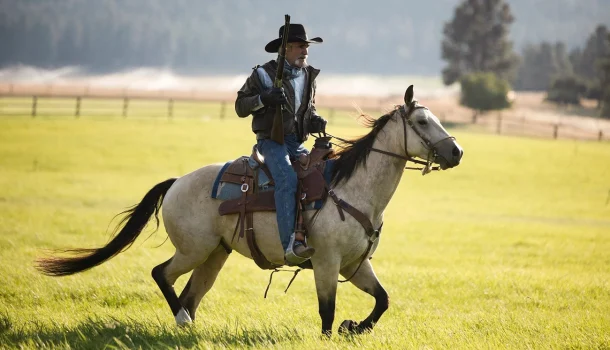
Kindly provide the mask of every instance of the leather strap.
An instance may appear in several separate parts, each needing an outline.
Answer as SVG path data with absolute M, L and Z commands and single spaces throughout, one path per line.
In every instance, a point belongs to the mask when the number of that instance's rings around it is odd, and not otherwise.
M 379 237 L 383 222 L 377 231 L 374 229 L 373 225 L 367 216 L 346 202 L 339 198 L 337 196 L 331 188 L 328 193 L 331 198 L 338 209 L 342 221 L 346 221 L 342 211 L 343 209 L 347 212 L 359 222 L 364 229 L 368 237 L 368 243 L 367 248 L 361 258 L 358 266 L 352 275 L 344 280 L 340 280 L 337 282 L 343 283 L 352 279 L 359 270 L 370 253 L 374 244 Z
M 302 188 L 300 180 L 297 185 L 296 200 L 296 209 L 295 232 L 295 239 L 302 242 L 305 242 L 305 238 L 307 234 L 307 229 L 304 223 L 302 212 L 303 211 L 302 198 L 303 189 Z
M 245 228 L 244 227 L 246 214 L 247 196 L 247 192 L 243 192 L 242 195 L 242 201 L 240 209 L 239 218 L 240 216 L 240 231 L 239 238 L 243 238 L 244 236 L 244 232 Z
M 234 239 L 238 225 L 240 230 L 239 237 L 241 238 L 245 237 L 253 259 L 258 266 L 262 269 L 274 269 L 281 266 L 269 262 L 259 248 L 256 242 L 253 224 L 253 212 L 246 210 L 249 202 L 248 194 L 253 194 L 255 186 L 255 177 L 245 176 L 242 179 L 242 195 L 240 204 L 240 210 L 238 220 L 233 237 Z M 244 167 L 248 164 L 244 162 Z
M 377 239 L 379 231 L 375 230 L 371 222 L 366 215 L 361 212 L 352 206 L 348 203 L 337 197 L 333 190 L 330 190 L 329 193 L 335 205 L 340 208 L 344 210 L 357 220 L 363 227 L 367 235 L 370 239 L 376 235 L 375 240 Z M 341 219 L 344 221 L 344 218 Z
M 255 237 L 254 231 L 252 225 L 253 217 L 253 213 L 246 213 L 246 219 L 248 228 L 246 231 L 246 239 L 253 259 L 256 264 L 262 269 L 268 269 L 266 270 L 274 269 L 281 266 L 272 263 L 267 260 L 260 250 L 256 242 Z
M 328 191 L 328 195 L 330 196 L 338 210 L 341 221 L 345 221 L 345 216 L 341 207 L 338 203 L 340 203 L 341 200 L 337 197 L 333 190 L 332 189 Z
M 220 244 L 225 250 L 227 254 L 231 254 L 232 253 L 232 249 L 230 245 L 223 239 L 225 238 L 221 238 L 220 243 Z
M 242 184 L 244 180 L 244 175 L 241 175 L 233 174 L 225 172 L 222 176 L 220 181 L 223 182 L 227 182 L 237 184 Z

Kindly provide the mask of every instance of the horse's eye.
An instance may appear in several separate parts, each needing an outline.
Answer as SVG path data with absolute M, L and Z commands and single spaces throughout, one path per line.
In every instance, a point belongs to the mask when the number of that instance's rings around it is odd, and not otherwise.
M 427 121 L 425 119 L 421 119 L 417 121 L 418 124 L 422 126 L 426 126 L 427 125 Z

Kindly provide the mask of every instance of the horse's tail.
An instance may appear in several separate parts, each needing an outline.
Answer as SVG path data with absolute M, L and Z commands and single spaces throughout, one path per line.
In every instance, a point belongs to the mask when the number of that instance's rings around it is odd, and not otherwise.
M 60 251 L 76 255 L 72 257 L 54 257 L 39 259 L 36 262 L 36 268 L 44 274 L 52 276 L 62 276 L 69 275 L 84 271 L 94 267 L 106 261 L 129 248 L 140 234 L 154 213 L 158 229 L 159 223 L 158 214 L 164 198 L 167 192 L 177 179 L 173 178 L 160 183 L 153 187 L 144 197 L 140 203 L 130 208 L 119 214 L 124 216 L 118 224 L 115 230 L 115 233 L 121 228 L 119 233 L 114 236 L 109 243 L 103 247 L 95 249 L 74 249 L 64 250 Z

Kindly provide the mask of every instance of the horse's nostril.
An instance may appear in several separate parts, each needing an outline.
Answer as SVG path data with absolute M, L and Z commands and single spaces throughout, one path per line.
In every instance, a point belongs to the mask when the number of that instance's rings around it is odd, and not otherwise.
M 459 148 L 454 146 L 453 151 L 452 149 L 452 154 L 454 157 L 458 157 L 459 156 L 460 158 L 463 152 Z

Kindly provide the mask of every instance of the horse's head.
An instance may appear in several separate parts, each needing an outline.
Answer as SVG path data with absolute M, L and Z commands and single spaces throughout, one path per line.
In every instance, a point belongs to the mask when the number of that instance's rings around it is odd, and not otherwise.
M 438 164 L 442 170 L 457 166 L 459 164 L 463 154 L 463 150 L 456 141 L 444 128 L 441 124 L 439 119 L 427 108 L 418 104 L 414 97 L 413 84 L 406 91 L 404 99 L 405 104 L 397 109 L 394 113 L 395 118 L 397 118 L 397 124 L 402 126 L 403 141 L 399 137 L 397 141 L 404 145 L 406 156 L 410 158 L 415 157 L 423 159 L 427 165 L 424 174 L 428 172 L 432 163 Z

